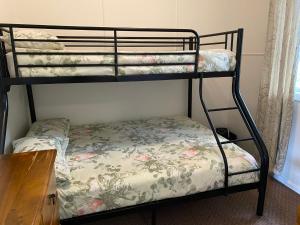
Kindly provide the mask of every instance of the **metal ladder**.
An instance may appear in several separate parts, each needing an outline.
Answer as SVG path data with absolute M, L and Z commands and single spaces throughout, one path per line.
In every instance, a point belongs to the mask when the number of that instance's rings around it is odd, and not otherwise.
M 242 51 L 243 33 L 243 29 L 239 29 L 233 32 L 218 33 L 214 35 L 225 35 L 225 48 L 226 50 L 229 46 L 231 51 L 233 51 L 234 36 L 237 35 L 236 44 L 236 67 L 234 72 L 231 75 L 223 77 L 230 77 L 232 80 L 232 95 L 235 105 L 230 107 L 220 108 L 216 108 L 208 109 L 205 103 L 203 96 L 203 82 L 207 77 L 205 77 L 205 73 L 200 73 L 199 82 L 199 94 L 201 103 L 209 124 L 221 153 L 224 163 L 224 194 L 226 195 L 228 192 L 228 181 L 229 177 L 241 174 L 254 172 L 258 171 L 260 172 L 259 176 L 258 189 L 259 193 L 257 209 L 257 215 L 262 215 L 263 211 L 264 202 L 267 179 L 269 164 L 269 160 L 268 153 L 266 147 L 258 130 L 248 110 L 240 93 L 240 89 L 239 85 L 240 81 L 240 71 Z M 225 154 L 223 146 L 224 144 L 243 142 L 244 141 L 253 141 L 258 151 L 260 158 L 260 164 L 259 168 L 249 170 L 245 171 L 234 172 L 230 173 L 228 170 L 228 161 Z M 211 118 L 210 113 L 221 111 L 227 111 L 230 110 L 238 110 L 247 129 L 250 135 L 249 137 L 235 140 L 231 141 L 220 141 L 214 125 Z M 192 91 L 192 81 L 190 78 L 189 83 L 189 94 L 191 97 Z M 191 117 L 191 100 L 189 103 L 189 117 Z M 228 38 L 230 35 L 230 46 L 227 45 Z M 189 49 L 191 50 L 196 47 L 190 44 Z M 203 37 L 214 36 L 212 35 L 201 35 Z M 201 43 L 201 37 L 198 42 Z M 213 42 L 208 44 L 214 44 Z M 191 99 L 189 96 L 189 100 Z
M 228 161 L 224 150 L 223 145 L 231 143 L 235 143 L 245 141 L 254 141 L 255 143 L 255 137 L 252 131 L 245 121 L 246 125 L 251 136 L 247 138 L 243 138 L 230 141 L 220 141 L 219 137 L 216 131 L 216 129 L 213 123 L 211 118 L 210 113 L 215 112 L 225 111 L 232 110 L 238 110 L 244 119 L 242 109 L 238 103 L 239 102 L 235 101 L 236 106 L 230 107 L 218 108 L 214 108 L 208 109 L 205 103 L 203 96 L 203 79 L 206 79 L 202 77 L 199 80 L 199 94 L 201 103 L 206 116 L 210 127 L 216 140 L 217 144 L 219 148 L 223 159 L 224 165 L 224 184 L 225 194 L 227 194 L 228 186 L 228 180 L 230 176 L 238 175 L 246 173 L 257 172 L 255 171 L 260 171 L 260 168 L 253 169 L 245 171 L 236 172 L 230 173 L 228 167 Z M 234 88 L 235 78 L 236 75 L 232 77 L 233 81 L 233 86 Z M 234 100 L 235 99 L 235 95 L 233 95 Z M 233 92 L 234 94 L 234 89 Z

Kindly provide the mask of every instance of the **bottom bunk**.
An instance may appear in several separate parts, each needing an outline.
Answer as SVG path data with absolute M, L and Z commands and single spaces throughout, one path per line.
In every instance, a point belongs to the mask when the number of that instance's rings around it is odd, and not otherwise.
M 182 116 L 175 117 L 167 117 L 128 121 L 71 126 L 65 124 L 67 120 L 60 124 L 59 120 L 44 120 L 49 125 L 37 126 L 41 121 L 34 124 L 27 135 L 32 141 L 21 139 L 14 142 L 15 152 L 21 151 L 28 151 L 39 148 L 45 148 L 45 143 L 34 143 L 32 137 L 37 136 L 41 139 L 57 133 L 57 127 L 61 130 L 67 126 L 66 132 L 60 132 L 69 137 L 61 140 L 67 148 L 65 154 L 65 164 L 61 170 L 61 163 L 57 163 L 57 186 L 60 204 L 60 219 L 65 219 L 115 209 L 171 198 L 190 195 L 197 193 L 220 189 L 224 187 L 224 166 L 221 154 L 211 130 L 197 122 Z M 227 143 L 224 148 L 228 161 L 230 173 L 258 169 L 257 161 L 248 153 L 236 145 Z M 257 183 L 259 179 L 259 171 L 229 177 L 229 187 L 240 185 Z M 63 157 L 59 151 L 58 158 Z M 56 131 L 50 131 L 56 127 Z M 221 136 L 219 140 L 225 140 Z

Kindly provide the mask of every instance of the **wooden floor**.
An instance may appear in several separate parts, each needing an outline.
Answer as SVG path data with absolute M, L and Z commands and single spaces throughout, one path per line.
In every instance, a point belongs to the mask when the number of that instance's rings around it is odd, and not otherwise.
M 263 217 L 257 217 L 255 213 L 257 196 L 257 190 L 234 194 L 226 197 L 224 196 L 188 202 L 189 203 L 180 204 L 171 206 L 161 207 L 158 211 L 157 225 L 242 225 L 296 225 L 297 217 L 297 209 L 300 204 L 300 195 L 299 195 L 272 179 L 269 179 L 266 200 L 265 212 Z M 96 222 L 87 224 L 90 225 L 143 225 L 150 225 L 150 215 L 146 212 L 143 214 L 130 214 L 109 219 L 100 220 Z

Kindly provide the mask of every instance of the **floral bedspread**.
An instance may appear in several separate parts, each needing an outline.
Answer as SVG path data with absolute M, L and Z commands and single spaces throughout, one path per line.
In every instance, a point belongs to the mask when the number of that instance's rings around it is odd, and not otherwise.
M 163 199 L 187 195 L 223 187 L 224 177 L 224 167 L 222 158 L 211 131 L 202 125 L 185 117 L 166 117 L 141 120 L 75 126 L 71 126 L 69 137 L 70 141 L 66 155 L 71 171 L 71 179 L 57 184 L 60 202 L 60 212 L 61 218 L 67 218 L 127 206 Z M 225 149 L 229 164 L 229 172 L 245 171 L 250 169 L 257 168 L 257 163 L 251 155 L 234 144 L 227 144 Z M 230 177 L 229 182 L 230 186 L 258 181 L 258 172 L 253 172 Z
M 43 65 L 56 64 L 60 65 L 67 64 L 114 64 L 114 55 L 17 55 L 18 65 Z M 114 66 L 92 67 L 52 67 L 44 68 L 40 67 L 26 68 L 20 68 L 20 75 L 23 77 L 54 76 L 86 76 L 109 75 L 114 75 Z M 230 71 L 234 71 L 236 63 L 235 53 L 224 49 L 212 49 L 208 50 L 201 50 L 199 54 L 198 72 Z M 187 54 L 175 55 L 149 55 L 118 55 L 118 64 L 139 64 L 172 63 L 193 63 L 195 59 L 194 55 Z M 177 73 L 194 72 L 194 65 L 171 65 L 169 66 L 119 66 L 119 75 L 152 74 Z M 7 53 L 9 71 L 11 76 L 14 77 L 15 75 L 12 53 Z M 31 52 L 35 51 L 40 52 L 53 52 L 54 50 L 28 49 L 23 48 L 23 49 L 18 48 L 17 52 Z M 55 50 L 57 52 L 63 52 L 63 50 Z

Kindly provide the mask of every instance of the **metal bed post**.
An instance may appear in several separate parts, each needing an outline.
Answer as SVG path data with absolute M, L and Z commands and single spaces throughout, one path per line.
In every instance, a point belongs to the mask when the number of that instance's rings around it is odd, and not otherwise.
M 257 207 L 257 212 L 256 212 L 258 216 L 262 216 L 263 214 L 265 195 L 267 183 L 267 179 L 269 166 L 269 158 L 267 149 L 257 128 L 254 121 L 249 112 L 240 93 L 239 83 L 240 79 L 240 73 L 241 55 L 242 49 L 243 33 L 243 29 L 238 29 L 237 41 L 236 50 L 237 54 L 236 57 L 237 61 L 236 70 L 235 76 L 233 77 L 232 90 L 233 98 L 239 110 L 243 120 L 249 131 L 259 152 L 261 162 L 260 163 L 260 180 L 258 189 L 259 193 Z M 230 47 L 233 48 L 233 46 Z
M 0 129 L 0 154 L 4 154 L 5 150 L 6 129 L 7 129 L 8 109 L 8 99 L 7 92 L 9 91 L 10 87 L 10 86 L 5 83 L 3 79 L 3 78 L 8 77 L 7 68 L 7 64 L 5 54 L 5 47 L 3 43 L 1 41 L 0 46 L 0 124 L 1 122 Z M 3 35 L 2 30 L 0 30 L 0 35 Z
M 8 112 L 8 100 L 7 91 L 9 91 L 4 89 L 6 88 L 1 85 L 0 101 L 0 121 L 1 125 L 0 130 L 0 144 L 1 142 L 0 149 L 0 153 L 3 154 L 4 154 L 5 150 L 5 143 L 7 126 Z
M 26 85 L 26 88 L 28 100 L 29 107 L 31 119 L 31 121 L 33 124 L 36 120 L 36 114 L 35 110 L 34 99 L 32 89 L 32 85 Z
M 191 118 L 192 118 L 192 93 L 193 89 L 192 84 L 193 84 L 192 79 L 191 77 L 189 80 L 188 78 L 188 117 Z M 189 40 L 189 50 L 193 50 L 194 47 L 193 42 L 193 37 L 190 37 Z
M 115 28 L 113 32 L 114 32 L 114 63 L 115 75 L 117 78 L 118 74 L 118 44 L 117 35 L 117 31 Z

